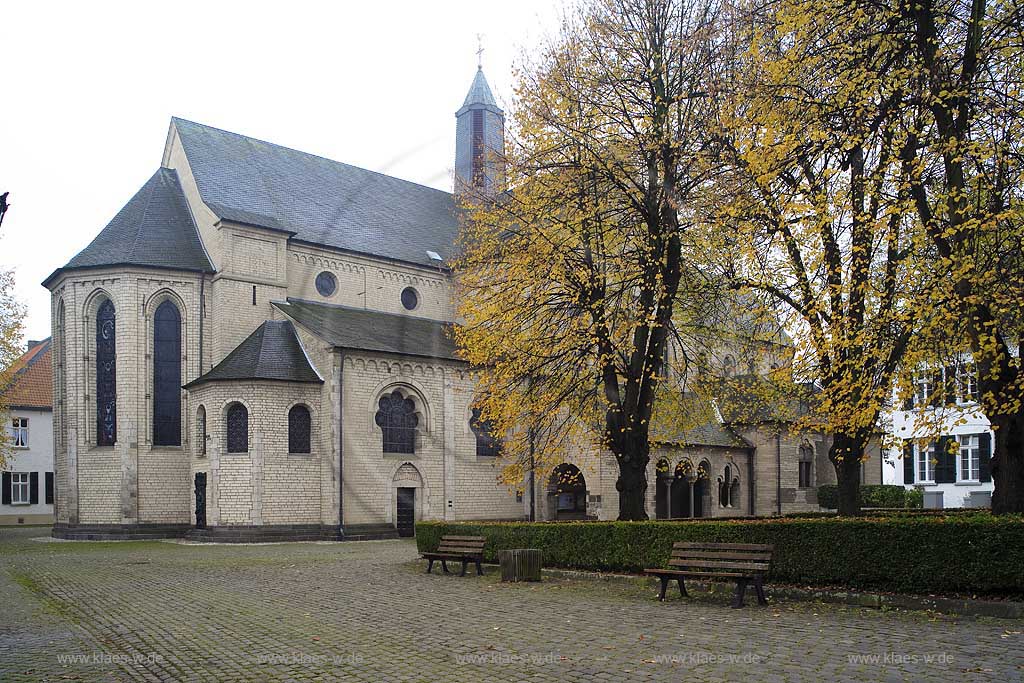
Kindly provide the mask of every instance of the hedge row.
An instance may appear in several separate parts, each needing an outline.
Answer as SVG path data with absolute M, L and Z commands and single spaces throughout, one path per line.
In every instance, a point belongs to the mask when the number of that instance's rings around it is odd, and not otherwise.
M 919 490 L 913 489 L 909 490 L 902 486 L 894 485 L 862 485 L 860 488 L 862 508 L 921 508 L 923 503 L 923 495 Z M 825 485 L 818 487 L 817 493 L 819 505 L 823 508 L 834 509 L 838 508 L 838 487 L 834 485 Z
M 443 534 L 480 535 L 488 539 L 484 557 L 495 562 L 499 549 L 541 548 L 545 566 L 587 570 L 639 572 L 644 568 L 666 566 L 673 541 L 771 543 L 776 547 L 769 579 L 800 585 L 836 586 L 915 593 L 961 593 L 1024 596 L 1024 517 L 977 514 L 941 515 L 902 515 L 872 518 L 783 518 L 739 521 L 538 523 L 517 522 L 473 523 L 419 522 L 416 529 L 419 550 L 434 550 Z

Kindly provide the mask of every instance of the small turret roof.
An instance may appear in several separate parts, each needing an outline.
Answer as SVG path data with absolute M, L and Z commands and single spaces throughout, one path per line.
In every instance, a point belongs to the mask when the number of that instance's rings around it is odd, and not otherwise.
M 207 373 L 185 386 L 186 390 L 205 382 L 229 380 L 274 380 L 278 381 L 323 383 L 322 379 L 311 365 L 290 321 L 275 321 L 267 320 Z
M 476 104 L 481 104 L 496 107 L 498 107 L 492 92 L 481 68 L 479 66 L 463 105 L 464 107 Z

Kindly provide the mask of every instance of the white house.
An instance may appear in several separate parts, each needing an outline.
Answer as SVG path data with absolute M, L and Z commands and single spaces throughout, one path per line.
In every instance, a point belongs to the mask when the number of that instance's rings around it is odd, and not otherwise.
M 919 374 L 915 384 L 914 397 L 892 412 L 892 428 L 895 436 L 903 440 L 902 447 L 892 449 L 892 456 L 884 470 L 884 483 L 918 487 L 924 491 L 926 508 L 986 507 L 990 505 L 993 488 L 989 465 L 994 439 L 988 420 L 982 413 L 977 400 L 978 386 L 973 364 L 967 361 Z
M 0 525 L 35 524 L 51 524 L 54 520 L 54 472 L 51 339 L 29 342 L 27 352 L 15 362 L 13 379 L 3 393 L 9 408 L 8 434 L 11 440 L 14 454 L 4 468 L 0 493 Z

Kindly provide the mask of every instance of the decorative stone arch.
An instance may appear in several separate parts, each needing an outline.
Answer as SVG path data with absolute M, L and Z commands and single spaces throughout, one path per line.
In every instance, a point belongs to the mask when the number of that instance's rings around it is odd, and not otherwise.
M 711 465 L 707 458 L 703 458 L 699 463 L 695 472 L 693 483 L 693 517 L 707 517 L 711 516 L 711 493 L 710 489 L 711 479 Z
M 582 470 L 576 465 L 570 462 L 562 462 L 553 469 L 548 478 L 546 490 L 548 505 L 548 513 L 551 519 L 585 519 L 587 512 L 587 502 L 588 492 L 586 479 Z
M 429 518 L 430 514 L 430 489 L 419 470 L 413 462 L 405 460 L 396 463 L 390 470 L 390 477 L 389 492 L 385 517 L 386 522 L 391 525 L 397 524 L 397 497 L 399 488 L 416 488 L 415 509 L 415 517 L 417 521 Z
M 738 468 L 734 460 L 730 456 L 724 465 L 721 473 L 717 478 L 719 507 L 724 508 L 735 508 L 740 507 L 739 502 L 740 494 Z
M 669 459 L 663 455 L 655 461 L 653 478 L 655 482 L 655 519 L 666 519 L 670 517 L 671 507 L 671 491 L 674 475 Z
M 393 378 L 380 383 L 370 395 L 372 399 L 367 408 L 367 417 L 368 431 L 380 446 L 383 454 L 383 432 L 381 427 L 377 424 L 376 417 L 382 397 L 397 391 L 404 397 L 412 400 L 415 408 L 414 413 L 417 419 L 414 436 L 414 453 L 419 453 L 423 446 L 424 436 L 429 436 L 432 431 L 431 427 L 433 418 L 430 405 L 426 398 L 426 393 L 417 381 L 404 377 L 397 380 Z
M 667 482 L 668 501 L 666 507 L 670 518 L 688 518 L 694 516 L 693 495 L 693 489 L 695 478 L 695 470 L 691 460 L 684 456 L 677 461 Z

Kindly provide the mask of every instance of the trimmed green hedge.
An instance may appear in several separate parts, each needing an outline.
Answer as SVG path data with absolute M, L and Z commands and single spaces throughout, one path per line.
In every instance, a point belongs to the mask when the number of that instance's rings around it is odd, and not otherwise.
M 862 508 L 921 508 L 923 500 L 923 496 L 920 491 L 907 489 L 898 485 L 861 485 L 860 490 Z M 822 508 L 833 509 L 838 509 L 838 487 L 834 485 L 823 485 L 818 488 L 818 503 Z
M 435 549 L 442 534 L 487 536 L 485 559 L 494 562 L 500 549 L 537 548 L 543 550 L 545 566 L 587 570 L 639 572 L 645 568 L 666 566 L 673 541 L 768 543 L 776 545 L 769 579 L 787 583 L 923 593 L 931 592 L 1015 595 L 1024 595 L 1024 517 L 980 513 L 952 515 L 899 515 L 870 518 L 782 518 L 740 521 L 529 523 L 525 522 L 465 523 L 419 522 L 415 528 L 420 551 Z

